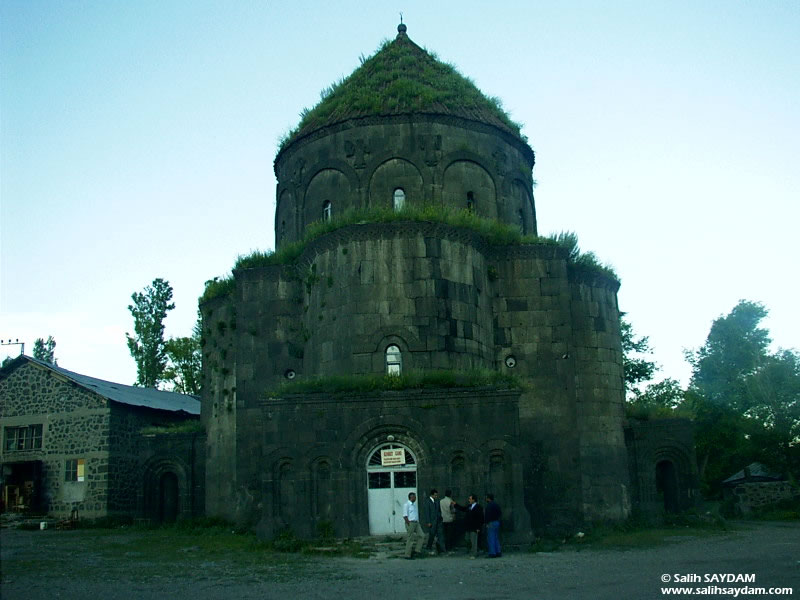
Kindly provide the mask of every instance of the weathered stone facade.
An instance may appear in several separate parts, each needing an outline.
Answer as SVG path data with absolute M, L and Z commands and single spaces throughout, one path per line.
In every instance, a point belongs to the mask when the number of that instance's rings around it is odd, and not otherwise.
M 4 370 L 0 379 L 0 398 L 2 402 L 2 443 L 0 457 L 3 469 L 4 502 L 8 510 L 29 510 L 64 518 L 76 509 L 83 519 L 116 516 L 140 517 L 144 511 L 142 485 L 146 482 L 147 462 L 156 456 L 179 462 L 182 455 L 191 456 L 185 449 L 170 448 L 170 443 L 157 444 L 142 435 L 143 428 L 179 423 L 192 416 L 182 411 L 149 408 L 111 400 L 84 383 L 86 378 L 26 357 L 21 357 Z M 185 490 L 180 515 L 202 514 L 202 506 L 194 497 L 203 479 L 204 443 L 194 443 L 191 471 L 197 474 L 190 485 L 184 480 Z M 129 386 L 107 384 L 115 389 L 123 391 Z
M 639 513 L 646 518 L 651 518 L 667 512 L 679 512 L 695 506 L 700 500 L 692 422 L 688 419 L 672 418 L 649 420 L 630 419 L 625 428 L 633 501 Z
M 765 481 L 763 482 L 746 482 L 736 485 L 730 492 L 736 499 L 736 509 L 742 514 L 749 514 L 755 508 L 761 508 L 795 498 L 800 498 L 800 488 L 786 481 Z

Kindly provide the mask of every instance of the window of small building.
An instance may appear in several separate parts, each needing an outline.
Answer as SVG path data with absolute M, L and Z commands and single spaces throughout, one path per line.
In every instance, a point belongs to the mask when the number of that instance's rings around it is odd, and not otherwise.
M 397 211 L 401 210 L 404 206 L 406 197 L 403 188 L 396 188 L 393 193 L 393 210 Z
M 400 348 L 396 345 L 389 345 L 386 349 L 386 371 L 388 375 L 400 375 L 402 370 L 402 356 Z
M 5 446 L 5 451 L 16 451 L 42 449 L 42 431 L 43 427 L 40 423 L 35 425 L 16 427 L 6 427 L 4 432 Z
M 69 459 L 66 461 L 65 474 L 65 481 L 70 482 L 83 482 L 85 479 L 85 459 Z
M 467 209 L 470 213 L 474 212 L 475 204 L 474 192 L 470 191 L 467 194 Z
M 332 213 L 332 206 L 330 201 L 326 200 L 323 204 L 322 215 L 322 221 L 330 221 Z

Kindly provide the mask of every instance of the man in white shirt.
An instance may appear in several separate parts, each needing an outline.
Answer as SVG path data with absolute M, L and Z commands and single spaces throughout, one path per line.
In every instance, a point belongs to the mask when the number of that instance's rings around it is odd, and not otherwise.
M 403 517 L 405 522 L 407 533 L 407 538 L 404 558 L 412 560 L 414 551 L 418 554 L 421 552 L 425 535 L 419 523 L 419 511 L 416 502 L 416 494 L 412 492 L 408 494 L 408 501 L 404 504 L 403 511 Z M 416 541 L 416 548 L 413 547 Z

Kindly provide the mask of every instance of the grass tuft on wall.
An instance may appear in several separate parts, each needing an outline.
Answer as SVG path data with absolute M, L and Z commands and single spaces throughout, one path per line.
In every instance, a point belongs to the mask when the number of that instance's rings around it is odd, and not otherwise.
M 481 217 L 468 210 L 445 205 L 424 204 L 415 206 L 409 204 L 398 210 L 388 207 L 361 209 L 349 209 L 327 221 L 316 221 L 308 225 L 301 240 L 284 245 L 280 250 L 255 251 L 247 255 L 240 255 L 235 262 L 234 271 L 245 269 L 290 264 L 300 256 L 309 243 L 326 234 L 350 225 L 372 223 L 386 223 L 407 221 L 440 223 L 472 230 L 491 244 L 500 246 L 530 244 L 539 244 L 559 246 L 568 250 L 568 265 L 575 273 L 597 275 L 619 281 L 619 277 L 611 266 L 600 261 L 593 252 L 581 252 L 578 246 L 577 237 L 573 232 L 563 232 L 549 236 L 523 235 L 516 226 L 493 219 Z M 201 304 L 217 297 L 230 294 L 236 285 L 232 274 L 223 278 L 215 278 L 206 282 L 206 288 L 200 299 Z
M 491 386 L 507 389 L 523 389 L 523 383 L 515 377 L 486 369 L 478 369 L 466 371 L 439 370 L 435 371 L 411 371 L 397 375 L 372 374 L 354 375 L 340 375 L 319 377 L 313 376 L 282 383 L 278 387 L 267 390 L 265 395 L 270 398 L 275 398 L 290 394 L 318 393 L 323 392 L 333 394 L 377 392 L 416 389 L 438 389 L 484 387 Z

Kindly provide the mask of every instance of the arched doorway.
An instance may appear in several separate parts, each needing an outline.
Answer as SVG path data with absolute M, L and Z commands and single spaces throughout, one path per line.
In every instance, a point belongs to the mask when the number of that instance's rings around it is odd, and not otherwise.
M 172 523 L 176 521 L 179 511 L 179 490 L 178 479 L 175 473 L 171 472 L 164 472 L 160 478 L 159 485 L 159 521 L 163 523 Z
M 410 492 L 416 492 L 416 458 L 409 448 L 401 444 L 393 443 L 386 443 L 375 448 L 369 455 L 366 467 L 367 475 L 369 524 L 371 535 L 398 533 L 405 532 L 405 527 L 402 510 Z
M 677 475 L 674 463 L 669 460 L 662 460 L 656 464 L 656 489 L 659 495 L 663 498 L 664 508 L 667 513 L 677 513 L 679 510 L 678 485 Z

